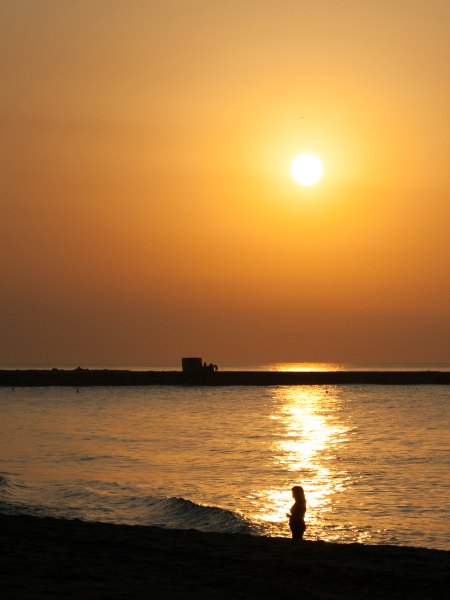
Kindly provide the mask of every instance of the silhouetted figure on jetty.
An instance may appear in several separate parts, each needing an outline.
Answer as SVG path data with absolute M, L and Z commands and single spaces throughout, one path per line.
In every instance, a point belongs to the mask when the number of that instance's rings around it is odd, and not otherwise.
M 302 540 L 304 532 L 306 528 L 305 520 L 304 520 L 306 509 L 306 501 L 303 487 L 299 486 L 294 486 L 292 489 L 292 495 L 295 501 L 290 510 L 290 513 L 286 513 L 289 520 L 289 524 L 292 534 L 293 540 Z

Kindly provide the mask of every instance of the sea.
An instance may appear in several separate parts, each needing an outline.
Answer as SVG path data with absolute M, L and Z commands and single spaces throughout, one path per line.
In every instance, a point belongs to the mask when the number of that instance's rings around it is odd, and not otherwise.
M 291 486 L 303 485 L 307 502 L 305 539 L 345 543 L 410 546 L 450 550 L 450 386 L 323 385 L 319 386 L 225 387 L 170 386 L 73 388 L 69 387 L 0 388 L 0 512 L 174 528 L 268 536 L 290 536 L 286 513 L 292 504 Z M 450 365 L 364 365 L 282 363 L 267 365 L 223 367 L 238 370 L 450 370 Z M 179 370 L 179 366 L 138 366 L 134 368 Z

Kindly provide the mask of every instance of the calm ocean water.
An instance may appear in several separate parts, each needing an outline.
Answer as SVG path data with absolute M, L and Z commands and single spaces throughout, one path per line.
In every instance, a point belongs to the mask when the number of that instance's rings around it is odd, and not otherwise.
M 295 483 L 304 485 L 308 504 L 306 538 L 332 541 L 408 545 L 450 550 L 450 388 L 446 386 L 397 387 L 386 386 L 299 387 L 229 388 L 166 387 L 102 388 L 0 388 L 0 512 L 63 516 L 122 523 L 158 525 L 212 531 L 249 532 L 259 535 L 288 536 L 286 514 L 292 503 L 290 489 Z

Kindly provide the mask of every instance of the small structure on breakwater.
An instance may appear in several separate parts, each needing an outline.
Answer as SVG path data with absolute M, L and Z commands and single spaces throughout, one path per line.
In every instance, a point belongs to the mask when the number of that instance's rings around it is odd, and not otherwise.
M 218 369 L 217 365 L 212 363 L 208 364 L 202 361 L 202 358 L 198 357 L 182 357 L 182 370 L 184 374 L 189 375 L 200 375 L 217 371 Z

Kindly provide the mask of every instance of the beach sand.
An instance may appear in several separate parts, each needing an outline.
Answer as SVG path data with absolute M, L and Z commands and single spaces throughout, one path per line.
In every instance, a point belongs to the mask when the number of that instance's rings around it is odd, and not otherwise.
M 0 596 L 1 600 L 18 599 L 142 599 L 253 599 L 325 598 L 360 599 L 384 598 L 423 599 L 448 597 L 450 552 L 394 546 L 367 546 L 360 544 L 341 544 L 307 541 L 296 543 L 289 539 L 256 537 L 245 535 L 202 533 L 192 530 L 174 530 L 151 527 L 115 525 L 58 519 L 0 515 Z

